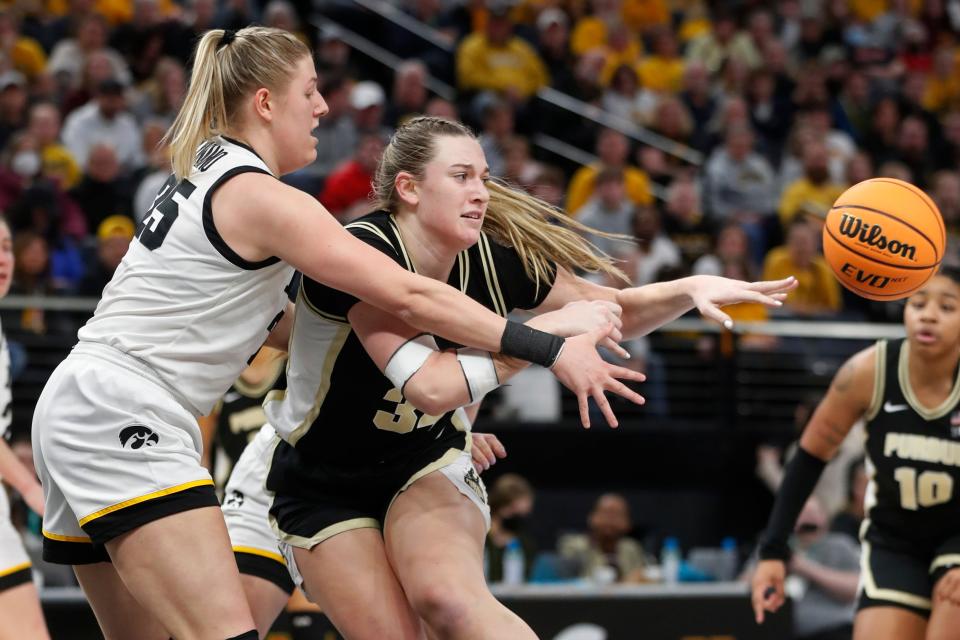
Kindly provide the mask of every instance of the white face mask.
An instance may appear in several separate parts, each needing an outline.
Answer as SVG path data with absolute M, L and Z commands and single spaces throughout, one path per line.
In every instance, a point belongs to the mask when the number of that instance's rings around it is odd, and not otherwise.
M 33 177 L 40 171 L 41 165 L 41 160 L 39 154 L 33 151 L 19 151 L 13 157 L 11 163 L 11 169 L 18 175 L 22 177 Z

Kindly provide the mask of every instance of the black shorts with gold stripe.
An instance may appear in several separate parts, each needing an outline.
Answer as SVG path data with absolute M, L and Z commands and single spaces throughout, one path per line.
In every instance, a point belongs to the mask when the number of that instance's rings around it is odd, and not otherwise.
M 269 513 L 281 541 L 296 547 L 308 549 L 339 533 L 359 528 L 381 528 L 387 512 L 395 497 L 419 478 L 455 462 L 467 448 L 469 434 L 458 431 L 402 459 L 386 464 L 365 465 L 361 467 L 323 465 L 301 461 L 296 450 L 284 442 L 279 443 L 274 451 L 266 487 L 276 493 Z
M 880 606 L 891 606 L 905 609 L 924 617 L 929 617 L 932 607 L 932 595 L 937 582 L 950 569 L 960 566 L 960 535 L 948 537 L 929 543 L 908 540 L 883 529 L 874 523 L 867 521 L 862 532 L 861 562 L 861 591 L 857 609 Z

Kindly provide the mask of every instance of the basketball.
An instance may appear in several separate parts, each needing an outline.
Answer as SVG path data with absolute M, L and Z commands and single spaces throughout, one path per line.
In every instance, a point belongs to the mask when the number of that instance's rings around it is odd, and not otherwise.
M 836 277 L 844 287 L 865 298 L 881 301 L 897 300 L 908 296 L 919 288 L 937 271 L 944 254 L 946 237 L 944 224 L 936 204 L 920 189 L 906 182 L 890 178 L 875 178 L 853 185 L 839 197 L 828 213 L 823 230 L 823 252 Z

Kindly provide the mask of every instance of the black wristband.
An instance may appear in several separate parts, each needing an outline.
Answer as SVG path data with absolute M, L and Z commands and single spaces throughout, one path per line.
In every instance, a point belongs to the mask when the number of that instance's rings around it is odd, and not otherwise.
M 559 356 L 564 344 L 564 339 L 558 336 L 531 328 L 524 324 L 508 320 L 501 339 L 501 353 L 549 368 L 553 366 Z
M 788 541 L 805 503 L 813 491 L 827 463 L 798 447 L 796 453 L 786 466 L 783 479 L 775 500 L 773 509 L 767 526 L 761 537 L 759 555 L 761 560 L 775 559 L 787 562 L 791 555 Z

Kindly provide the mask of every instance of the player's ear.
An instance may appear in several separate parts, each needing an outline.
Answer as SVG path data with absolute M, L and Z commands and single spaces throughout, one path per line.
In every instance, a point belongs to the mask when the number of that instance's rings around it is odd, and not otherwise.
M 395 190 L 397 195 L 400 200 L 410 206 L 417 206 L 419 203 L 419 186 L 413 175 L 407 172 L 400 171 L 395 178 Z

